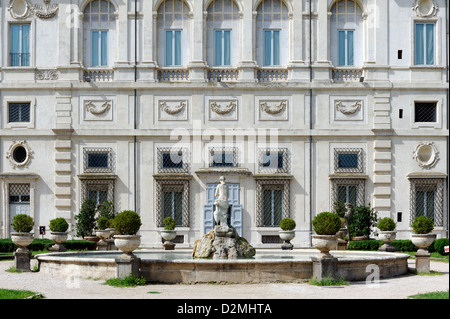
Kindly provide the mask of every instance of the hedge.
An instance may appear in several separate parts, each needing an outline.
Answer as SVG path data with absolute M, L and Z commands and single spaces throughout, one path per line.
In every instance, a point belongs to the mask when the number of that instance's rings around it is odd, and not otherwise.
M 356 250 L 377 251 L 382 244 L 383 246 L 383 242 L 378 240 L 364 240 L 362 241 L 350 241 L 349 243 L 348 250 Z M 396 251 L 401 252 L 415 252 L 418 248 L 413 244 L 411 240 L 395 240 L 390 244 L 395 247 Z M 434 246 L 434 241 L 428 248 L 428 252 L 435 252 L 436 250 Z
M 67 240 L 63 245 L 69 250 L 95 250 L 95 241 L 77 240 Z M 27 247 L 30 251 L 37 251 L 48 250 L 48 248 L 55 244 L 52 240 L 48 239 L 39 239 L 35 238 L 32 243 L 32 244 Z M 18 248 L 9 237 L 5 239 L 0 239 L 0 252 L 4 253 L 8 253 L 13 252 Z

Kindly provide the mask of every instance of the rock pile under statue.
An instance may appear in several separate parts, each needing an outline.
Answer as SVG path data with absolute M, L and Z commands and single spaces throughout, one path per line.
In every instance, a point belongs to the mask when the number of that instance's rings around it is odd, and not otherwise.
M 195 241 L 192 255 L 195 258 L 212 258 L 221 259 L 236 258 L 240 257 L 249 258 L 253 257 L 256 253 L 255 249 L 251 246 L 245 238 L 239 236 L 235 228 L 227 224 L 229 207 L 228 200 L 228 187 L 225 183 L 225 177 L 220 177 L 220 184 L 217 186 L 215 195 L 217 198 L 214 204 L 216 208 L 214 212 L 214 217 L 216 224 L 213 230 L 206 234 L 200 239 Z

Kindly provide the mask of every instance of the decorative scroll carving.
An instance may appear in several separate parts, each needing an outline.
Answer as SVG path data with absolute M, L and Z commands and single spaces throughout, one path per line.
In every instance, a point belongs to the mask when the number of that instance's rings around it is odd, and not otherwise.
M 218 101 L 210 101 L 210 109 L 214 112 L 220 115 L 224 115 L 228 114 L 232 112 L 236 109 L 237 105 L 236 101 L 232 101 L 227 105 L 223 105 L 218 103 Z
M 179 113 L 186 107 L 187 103 L 186 101 L 177 101 L 175 102 L 180 104 L 178 104 L 173 106 L 169 106 L 168 103 L 170 101 L 160 101 L 159 104 L 160 108 L 165 112 L 170 115 L 175 115 Z
M 360 101 L 336 101 L 336 102 L 335 106 L 338 111 L 345 115 L 349 115 L 354 114 L 360 110 L 362 106 L 362 101 L 358 100 Z
M 419 143 L 416 147 L 414 151 L 413 157 L 419 165 L 420 167 L 428 169 L 433 167 L 438 162 L 439 158 L 438 153 L 439 155 L 439 153 L 436 147 L 433 142 L 422 142 L 424 143 Z
M 35 73 L 35 80 L 58 80 L 59 76 L 59 72 L 56 70 L 36 70 Z
M 12 18 L 17 19 L 25 19 L 29 17 L 32 13 L 32 6 L 29 0 L 10 0 L 8 7 L 8 11 L 10 12 Z
M 274 115 L 279 114 L 285 109 L 287 105 L 287 101 L 285 100 L 284 100 L 280 102 L 280 104 L 271 105 L 270 106 L 268 101 L 261 101 L 260 104 L 261 109 L 265 112 L 271 115 Z
M 412 8 L 415 12 L 418 17 L 431 17 L 436 15 L 438 10 L 439 10 L 439 7 L 434 0 L 415 0 Z
M 43 19 L 49 19 L 53 17 L 57 14 L 59 8 L 58 4 L 50 5 L 50 0 L 43 0 L 43 1 L 45 5 L 44 7 L 40 5 L 34 5 L 33 8 L 34 13 L 38 18 Z
M 104 101 L 86 101 L 85 103 L 85 107 L 87 111 L 94 115 L 101 115 L 105 113 L 111 109 L 112 105 L 111 101 L 106 101 L 102 104 L 100 105 L 98 105 Z

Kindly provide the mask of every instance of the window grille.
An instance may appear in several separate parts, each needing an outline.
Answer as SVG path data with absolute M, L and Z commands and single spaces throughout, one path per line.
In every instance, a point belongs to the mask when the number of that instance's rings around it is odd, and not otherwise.
M 256 198 L 256 222 L 258 227 L 275 227 L 279 226 L 281 219 L 286 218 L 290 216 L 290 183 L 289 179 L 257 179 Z
M 30 103 L 9 103 L 9 123 L 20 122 L 30 122 Z
M 88 199 L 91 199 L 95 201 L 97 205 L 102 204 L 108 201 L 114 202 L 114 188 L 115 182 L 113 178 L 106 178 L 104 179 L 86 179 L 82 180 L 81 187 L 81 203 Z
M 258 164 L 259 173 L 289 173 L 290 169 L 290 157 L 287 149 L 260 149 L 259 152 L 259 166 Z
M 190 184 L 188 179 L 178 179 L 180 180 L 172 179 L 167 180 L 165 179 L 158 179 L 156 182 L 156 214 L 157 222 L 159 227 L 164 227 L 163 219 L 169 216 L 175 219 L 177 227 L 189 227 L 189 200 Z
M 238 156 L 238 152 L 237 148 L 231 147 L 227 148 L 223 147 L 210 148 L 210 160 L 209 167 L 239 167 Z
M 363 150 L 356 148 L 350 148 L 346 149 L 334 149 L 334 165 L 336 173 L 364 173 L 364 165 Z
M 444 179 L 414 178 L 416 179 L 410 179 L 410 209 L 411 213 L 410 220 L 410 225 L 417 216 L 424 216 L 433 219 L 434 223 L 434 226 L 443 226 L 444 208 L 443 206 L 444 202 Z
M 437 103 L 435 102 L 416 102 L 415 104 L 415 108 L 414 121 L 417 122 L 437 122 Z
M 30 184 L 9 184 L 9 202 L 12 203 L 30 203 Z
M 185 148 L 157 148 L 158 173 L 188 173 L 190 168 L 189 161 L 190 163 L 189 157 L 188 150 Z
M 263 245 L 264 244 L 282 244 L 283 242 L 280 237 L 279 235 L 262 235 L 261 240 Z
M 110 173 L 114 172 L 114 164 L 113 153 L 111 148 L 83 148 L 84 170 L 85 173 Z
M 343 178 L 338 179 L 331 179 L 331 210 L 334 210 L 333 204 L 340 201 L 346 203 L 351 203 L 355 207 L 365 205 L 365 179 Z

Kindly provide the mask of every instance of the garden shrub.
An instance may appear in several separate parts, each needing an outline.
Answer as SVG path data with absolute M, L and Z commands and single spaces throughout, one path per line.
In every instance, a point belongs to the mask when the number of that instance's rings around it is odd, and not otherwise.
M 380 219 L 377 224 L 377 228 L 381 231 L 394 231 L 396 227 L 396 224 L 393 219 L 389 218 L 390 217 L 386 217 L 381 219 Z
M 356 250 L 373 251 L 377 251 L 382 244 L 383 246 L 383 242 L 378 240 L 364 240 L 362 241 L 350 241 L 349 243 L 348 250 Z M 416 252 L 418 248 L 413 244 L 411 240 L 394 240 L 390 245 L 394 246 L 397 252 Z M 428 252 L 435 252 L 434 243 L 428 247 Z
M 110 223 L 108 218 L 104 216 L 103 216 L 99 218 L 97 222 L 97 226 L 99 230 L 104 230 L 109 227 Z
M 12 225 L 13 229 L 17 232 L 25 232 L 27 233 L 32 231 L 30 230 L 33 230 L 34 223 L 33 218 L 25 214 L 18 214 L 20 215 L 16 215 L 13 219 Z
M 119 235 L 135 235 L 139 230 L 141 225 L 142 225 L 140 217 L 135 211 L 125 210 L 117 215 L 114 220 L 114 227 Z
M 312 222 L 314 230 L 318 235 L 334 235 L 340 230 L 341 226 L 341 220 L 337 214 L 329 212 L 323 212 L 315 216 Z
M 425 216 L 420 216 L 415 218 L 413 223 L 411 225 L 415 234 L 427 234 L 431 232 L 433 230 L 434 226 L 433 220 Z
M 76 236 L 83 237 L 90 236 L 95 226 L 95 217 L 96 203 L 93 199 L 89 199 L 83 202 L 79 213 L 75 217 L 76 223 L 75 227 L 76 231 Z
M 352 216 L 349 223 L 349 232 L 351 237 L 364 236 L 369 237 L 371 232 L 371 228 L 376 226 L 377 220 L 377 213 L 374 209 L 369 206 L 359 206 L 355 208 Z
M 445 246 L 449 246 L 449 238 L 440 238 L 442 239 L 437 239 L 434 244 L 434 247 L 435 251 L 442 255 L 446 255 L 445 251 L 444 253 L 444 248 Z
M 176 226 L 176 221 L 171 217 L 167 217 L 165 218 L 164 218 L 163 222 L 165 226 L 164 230 L 174 230 Z
M 294 230 L 296 226 L 296 222 L 293 219 L 289 218 L 283 218 L 280 222 L 280 227 L 283 231 L 287 231 Z
M 64 243 L 64 246 L 69 250 L 95 250 L 95 241 L 75 240 L 69 240 Z M 31 251 L 41 251 L 48 250 L 48 248 L 55 244 L 52 240 L 48 239 L 41 239 L 35 238 L 32 243 L 32 244 L 27 247 Z M 15 251 L 18 247 L 14 244 L 10 238 L 0 239 L 0 253 L 10 253 Z
M 58 218 L 50 220 L 50 224 L 49 227 L 52 232 L 66 232 L 69 226 L 69 225 L 65 219 L 61 217 Z

